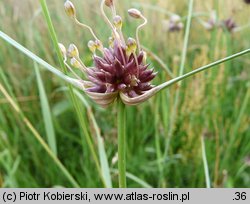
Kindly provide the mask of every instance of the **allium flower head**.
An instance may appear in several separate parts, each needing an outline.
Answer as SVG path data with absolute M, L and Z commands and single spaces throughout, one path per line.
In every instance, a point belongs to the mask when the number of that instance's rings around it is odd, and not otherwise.
M 223 20 L 221 24 L 222 24 L 222 28 L 223 27 L 229 31 L 230 32 L 234 32 L 237 27 L 237 25 L 233 19 L 231 18 L 227 18 L 229 19 Z
M 123 100 L 124 103 L 132 105 L 142 102 L 149 97 L 146 93 L 153 88 L 151 82 L 156 75 L 153 69 L 149 69 L 149 64 L 145 64 L 146 56 L 145 52 L 141 49 L 138 34 L 140 29 L 147 23 L 147 20 L 138 9 L 129 9 L 128 14 L 132 17 L 139 20 L 143 20 L 143 23 L 139 25 L 135 33 L 136 39 L 129 37 L 126 41 L 122 31 L 122 19 L 116 12 L 113 0 L 102 0 L 101 7 L 101 11 L 104 19 L 111 30 L 112 35 L 109 39 L 109 47 L 104 47 L 102 42 L 95 35 L 91 27 L 81 23 L 77 20 L 74 4 L 68 0 L 65 2 L 65 12 L 80 26 L 86 28 L 90 31 L 94 38 L 95 39 L 89 41 L 88 46 L 93 55 L 93 67 L 87 67 L 80 59 L 78 50 L 75 44 L 70 44 L 67 52 L 67 56 L 63 54 L 65 58 L 64 62 L 68 68 L 77 78 L 82 84 L 83 90 L 97 103 L 105 107 L 112 103 L 119 97 Z M 75 71 L 67 63 L 67 58 L 70 58 L 70 62 L 72 66 L 81 70 L 85 76 L 85 80 L 77 75 Z M 105 5 L 111 9 L 113 16 L 112 22 L 110 21 L 104 12 L 104 7 Z M 138 101 L 134 101 L 130 104 L 130 99 L 139 97 Z M 65 53 L 64 47 L 60 43 L 61 53 Z
M 174 14 L 170 17 L 169 24 L 169 28 L 168 28 L 170 32 L 173 32 L 182 30 L 184 26 L 181 20 L 181 17 L 178 15 Z
M 218 26 L 217 21 L 217 16 L 215 11 L 212 11 L 210 15 L 210 19 L 206 22 L 202 22 L 202 23 L 207 30 L 212 30 L 216 27 Z
M 144 56 L 142 51 L 137 55 L 132 54 L 127 54 L 125 47 L 119 47 L 118 43 L 115 39 L 114 44 L 114 48 L 104 48 L 104 53 L 102 57 L 95 55 L 93 56 L 95 67 L 87 69 L 87 78 L 93 83 L 92 87 L 85 89 L 90 92 L 103 93 L 121 92 L 130 97 L 135 97 L 142 94 L 146 91 L 152 89 L 150 82 L 155 76 L 153 69 L 147 69 L 148 65 L 143 65 L 143 58 Z

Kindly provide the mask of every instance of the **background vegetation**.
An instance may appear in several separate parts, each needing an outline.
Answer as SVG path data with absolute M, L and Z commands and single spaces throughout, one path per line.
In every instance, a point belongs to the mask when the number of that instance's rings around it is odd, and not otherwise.
M 249 73 L 250 59 L 246 55 L 185 80 L 181 86 L 173 86 L 145 103 L 136 107 L 127 107 L 127 167 L 129 187 L 207 187 L 209 178 L 212 187 L 250 187 L 250 103 Z M 117 159 L 116 105 L 103 110 L 83 95 L 91 108 L 92 112 L 79 99 L 81 112 L 85 121 L 85 132 L 80 128 L 79 121 L 71 101 L 64 81 L 42 69 L 36 69 L 34 62 L 0 39 L 0 82 L 8 92 L 13 100 L 17 102 L 24 114 L 42 137 L 50 146 L 54 152 L 81 187 L 104 187 L 84 135 L 90 133 L 96 152 L 99 150 L 95 127 L 88 113 L 93 113 L 104 140 L 113 186 L 117 187 Z M 69 181 L 27 127 L 20 115 L 15 112 L 4 95 L 0 91 L 0 187 L 52 187 L 56 186 L 73 187 Z M 217 10 L 219 20 L 233 17 L 239 27 L 249 24 L 250 7 L 239 0 L 215 0 L 201 1 L 195 0 L 193 12 L 200 15 L 192 18 L 190 34 L 184 73 L 201 66 L 250 47 L 249 33 L 250 26 L 234 34 L 219 28 L 209 32 L 199 23 L 198 18 L 208 21 L 211 10 Z M 173 12 L 185 17 L 188 12 L 188 0 L 140 0 L 117 1 L 118 10 L 124 20 L 124 31 L 128 37 L 134 37 L 137 22 L 127 16 L 126 10 L 136 6 L 141 9 L 150 22 L 141 35 L 141 43 L 162 59 L 175 75 L 178 75 L 183 48 L 184 31 L 171 33 L 166 31 L 166 22 L 169 18 L 168 11 Z M 60 67 L 39 2 L 31 0 L 0 0 L 0 29 L 46 61 L 56 67 Z M 65 44 L 74 43 L 78 46 L 84 61 L 88 66 L 92 64 L 91 54 L 86 45 L 92 38 L 88 32 L 76 26 L 65 14 L 62 0 L 47 0 L 48 6 L 59 41 Z M 100 16 L 98 0 L 74 0 L 79 18 L 84 22 L 92 26 L 103 41 L 107 42 L 110 31 Z M 149 57 L 150 64 L 159 72 L 153 84 L 158 84 L 170 79 L 166 73 L 153 57 Z M 179 104 L 174 112 L 175 95 L 179 91 Z M 207 160 L 207 171 L 205 176 L 204 164 Z

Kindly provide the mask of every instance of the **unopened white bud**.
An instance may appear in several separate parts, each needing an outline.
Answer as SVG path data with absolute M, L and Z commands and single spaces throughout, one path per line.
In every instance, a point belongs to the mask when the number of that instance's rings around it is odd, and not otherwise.
M 72 18 L 75 18 L 76 16 L 76 11 L 74 5 L 71 1 L 67 0 L 64 4 L 65 11 L 68 16 Z
M 90 40 L 88 43 L 88 47 L 92 53 L 96 53 L 95 52 L 97 48 L 96 45 L 94 41 Z
M 138 9 L 132 8 L 128 10 L 129 15 L 134 18 L 138 19 L 142 17 L 142 14 L 141 13 Z
M 121 16 L 117 15 L 116 15 L 113 20 L 114 26 L 119 29 L 121 29 L 122 25 L 122 20 Z
M 137 45 L 136 40 L 132 38 L 128 38 L 127 43 L 127 51 L 130 53 L 135 53 L 137 48 Z
M 73 57 L 70 61 L 71 65 L 75 67 L 76 68 L 80 68 L 81 66 L 80 62 L 76 59 L 74 58 Z
M 74 44 L 70 44 L 68 50 L 68 52 L 67 53 L 70 58 L 79 58 L 79 52 L 77 48 Z
M 105 0 L 105 5 L 109 7 L 113 6 L 113 0 Z

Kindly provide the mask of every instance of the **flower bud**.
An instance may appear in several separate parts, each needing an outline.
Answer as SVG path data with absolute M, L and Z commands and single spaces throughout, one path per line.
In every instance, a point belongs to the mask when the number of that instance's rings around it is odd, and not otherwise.
M 178 31 L 182 30 L 184 26 L 181 20 L 181 17 L 178 15 L 174 14 L 170 17 L 168 29 L 170 32 Z
M 140 83 L 139 79 L 136 79 L 138 78 L 134 75 L 132 75 L 130 85 L 133 86 L 138 86 L 139 81 Z
M 58 43 L 58 45 L 62 55 L 63 55 L 64 59 L 65 57 L 66 59 L 67 53 L 66 49 L 64 45 L 60 43 Z
M 117 15 L 116 15 L 113 20 L 114 25 L 117 29 L 121 29 L 122 25 L 122 20 L 121 16 Z
M 80 68 L 81 66 L 80 62 L 75 58 L 72 58 L 70 61 L 71 65 L 75 67 L 76 68 Z
M 101 50 L 103 49 L 103 46 L 101 41 L 97 40 L 95 42 L 96 49 Z
M 131 53 L 135 53 L 136 49 L 137 49 L 137 45 L 136 40 L 132 38 L 128 38 L 127 43 L 127 51 Z
M 75 18 L 76 16 L 76 11 L 74 6 L 72 2 L 68 0 L 64 3 L 64 5 L 65 11 L 68 16 L 72 18 Z
M 109 37 L 109 47 L 111 47 L 112 48 L 114 44 L 114 37 Z
M 142 15 L 140 11 L 134 8 L 132 8 L 128 10 L 129 15 L 134 18 L 138 19 L 142 17 Z
M 79 52 L 77 48 L 74 44 L 70 44 L 68 50 L 68 52 L 67 53 L 70 58 L 79 58 Z
M 96 49 L 96 45 L 94 41 L 90 40 L 88 43 L 88 47 L 92 53 L 95 53 Z
M 147 64 L 147 56 L 148 56 L 147 52 L 143 51 L 142 50 L 143 54 L 143 63 L 146 64 Z
M 113 5 L 113 0 L 105 0 L 105 5 L 109 7 L 112 7 Z

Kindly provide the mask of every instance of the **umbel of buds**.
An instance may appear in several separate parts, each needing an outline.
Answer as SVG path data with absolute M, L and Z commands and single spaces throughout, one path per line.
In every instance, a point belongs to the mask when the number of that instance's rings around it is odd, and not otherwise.
M 90 31 L 94 38 L 95 39 L 88 42 L 88 47 L 93 54 L 94 67 L 87 67 L 81 60 L 79 56 L 79 52 L 75 44 L 70 44 L 68 50 L 61 44 L 59 45 L 64 57 L 64 61 L 66 66 L 77 79 L 85 93 L 97 103 L 102 106 L 105 107 L 111 104 L 119 97 L 126 104 L 131 105 L 135 105 L 146 100 L 154 94 L 154 92 L 149 92 L 154 86 L 150 83 L 155 77 L 157 73 L 152 69 L 148 69 L 149 65 L 146 62 L 146 54 L 140 47 L 138 32 L 147 22 L 147 20 L 139 10 L 133 8 L 128 10 L 130 16 L 137 19 L 144 19 L 143 23 L 139 25 L 136 31 L 136 39 L 129 37 L 126 40 L 122 32 L 122 18 L 118 15 L 116 13 L 113 0 L 102 0 L 101 9 L 104 19 L 110 28 L 112 33 L 111 37 L 109 39 L 109 47 L 104 47 L 101 41 L 97 38 L 92 29 L 88 26 L 79 22 L 76 17 L 76 11 L 72 2 L 68 0 L 64 4 L 67 15 L 72 18 L 76 24 Z M 113 15 L 113 19 L 111 22 L 104 12 L 103 5 L 112 8 Z M 71 67 L 72 66 L 83 72 L 85 78 L 81 78 Z M 67 62 L 68 58 L 71 66 Z
M 172 79 L 157 86 L 152 85 L 152 81 L 157 74 L 153 69 L 148 69 L 149 65 L 146 61 L 146 52 L 141 49 L 139 38 L 139 32 L 142 27 L 147 24 L 147 20 L 139 10 L 135 9 L 129 9 L 128 12 L 130 16 L 143 21 L 136 29 L 136 39 L 129 37 L 126 40 L 122 32 L 122 19 L 117 15 L 113 1 L 101 0 L 101 13 L 105 21 L 111 30 L 112 34 L 108 39 L 109 47 L 104 47 L 102 42 L 97 37 L 90 26 L 79 22 L 76 17 L 76 11 L 74 5 L 68 0 L 65 3 L 65 11 L 74 21 L 79 26 L 89 31 L 94 39 L 89 41 L 88 46 L 93 55 L 93 66 L 88 67 L 81 61 L 77 47 L 72 43 L 67 50 L 62 44 L 59 44 L 65 65 L 68 69 L 76 78 L 68 77 L 64 76 L 63 78 L 72 84 L 80 88 L 91 98 L 98 104 L 104 107 L 108 106 L 118 98 L 120 98 L 123 103 L 129 105 L 137 105 L 147 100 L 163 89 L 164 89 L 186 78 L 213 67 L 219 64 L 240 56 L 249 53 L 249 49 L 236 54 L 205 66 L 199 68 L 183 75 Z M 223 21 L 223 27 L 227 28 L 230 31 L 235 31 L 236 25 L 234 21 L 231 18 Z M 106 5 L 111 8 L 113 16 L 113 21 L 111 22 L 104 11 L 104 6 Z M 181 26 L 181 19 L 177 16 L 172 16 L 171 21 L 180 28 Z M 77 74 L 68 63 L 68 60 L 72 66 L 78 68 Z M 79 71 L 81 70 L 83 78 L 78 75 Z M 53 72 L 62 77 L 62 74 L 55 71 Z M 169 74 L 172 78 L 171 70 Z

